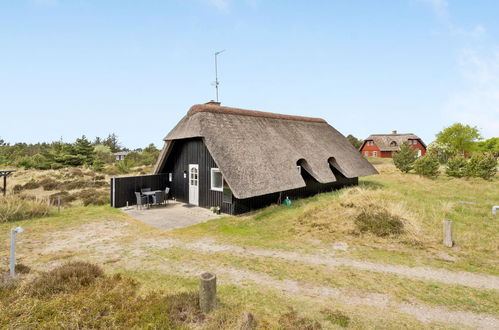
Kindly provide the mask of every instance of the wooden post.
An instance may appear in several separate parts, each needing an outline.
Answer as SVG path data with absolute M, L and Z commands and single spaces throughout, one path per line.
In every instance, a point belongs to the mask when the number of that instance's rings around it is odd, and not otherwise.
M 4 184 L 3 183 L 4 187 L 3 190 L 3 195 L 6 196 L 7 186 L 7 176 L 4 176 L 3 178 Z
M 211 311 L 215 308 L 216 302 L 216 275 L 208 272 L 201 274 L 200 279 L 200 285 L 199 298 L 200 308 L 202 312 L 207 313 Z
M 445 220 L 444 221 L 444 226 L 443 224 L 444 233 L 443 244 L 447 247 L 451 247 L 453 246 L 452 231 L 452 221 L 447 219 Z
M 60 195 L 58 195 L 58 196 L 57 203 L 57 208 L 59 213 L 60 211 L 61 202 Z

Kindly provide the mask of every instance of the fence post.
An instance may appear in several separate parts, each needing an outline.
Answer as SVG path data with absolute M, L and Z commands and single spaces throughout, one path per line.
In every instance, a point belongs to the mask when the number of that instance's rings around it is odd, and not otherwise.
M 497 211 L 499 208 L 499 206 L 493 206 L 492 209 L 492 215 L 495 216 L 497 215 Z
M 444 233 L 443 244 L 448 247 L 452 247 L 453 246 L 452 231 L 452 221 L 447 219 L 445 219 L 444 222 Z
M 207 313 L 213 310 L 216 304 L 216 275 L 208 272 L 206 272 L 200 275 L 200 285 L 199 298 L 200 308 L 202 312 Z
M 13 278 L 15 277 L 15 258 L 16 238 L 16 234 L 21 233 L 24 231 L 22 227 L 18 227 L 16 228 L 12 228 L 10 234 L 10 244 L 11 242 L 10 251 L 10 266 L 9 264 L 10 272 L 10 277 Z
M 60 212 L 61 200 L 60 195 L 58 195 L 57 203 L 57 207 L 59 213 Z

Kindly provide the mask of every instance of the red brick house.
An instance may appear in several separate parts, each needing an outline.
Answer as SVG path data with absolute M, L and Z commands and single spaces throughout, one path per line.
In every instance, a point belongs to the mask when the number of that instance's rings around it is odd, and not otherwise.
M 418 156 L 424 156 L 426 153 L 426 144 L 417 136 L 411 133 L 403 134 L 398 134 L 397 131 L 393 131 L 392 134 L 374 134 L 365 139 L 359 150 L 363 156 L 387 158 L 392 158 L 392 153 L 400 150 L 400 147 L 405 141 L 414 149 L 418 150 Z

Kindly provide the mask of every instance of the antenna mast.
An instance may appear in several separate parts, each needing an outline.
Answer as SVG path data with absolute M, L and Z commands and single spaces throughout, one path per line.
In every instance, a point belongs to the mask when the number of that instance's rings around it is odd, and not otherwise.
M 218 73 L 217 56 L 220 54 L 225 51 L 225 49 L 214 53 L 215 61 L 215 75 L 216 79 L 215 80 L 216 96 L 216 101 L 219 102 L 219 97 L 218 88 L 219 84 L 218 77 Z

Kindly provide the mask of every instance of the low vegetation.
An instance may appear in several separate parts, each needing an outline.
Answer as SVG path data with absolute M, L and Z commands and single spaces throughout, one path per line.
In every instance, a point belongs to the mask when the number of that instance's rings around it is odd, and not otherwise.
M 428 154 L 423 157 L 418 158 L 414 163 L 414 169 L 415 173 L 424 176 L 431 178 L 433 178 L 439 175 L 439 169 L 440 165 L 438 159 L 435 157 L 431 155 Z
M 46 201 L 26 200 L 11 196 L 5 197 L 0 197 L 0 222 L 11 222 L 31 218 L 45 216 L 50 214 L 51 209 Z

